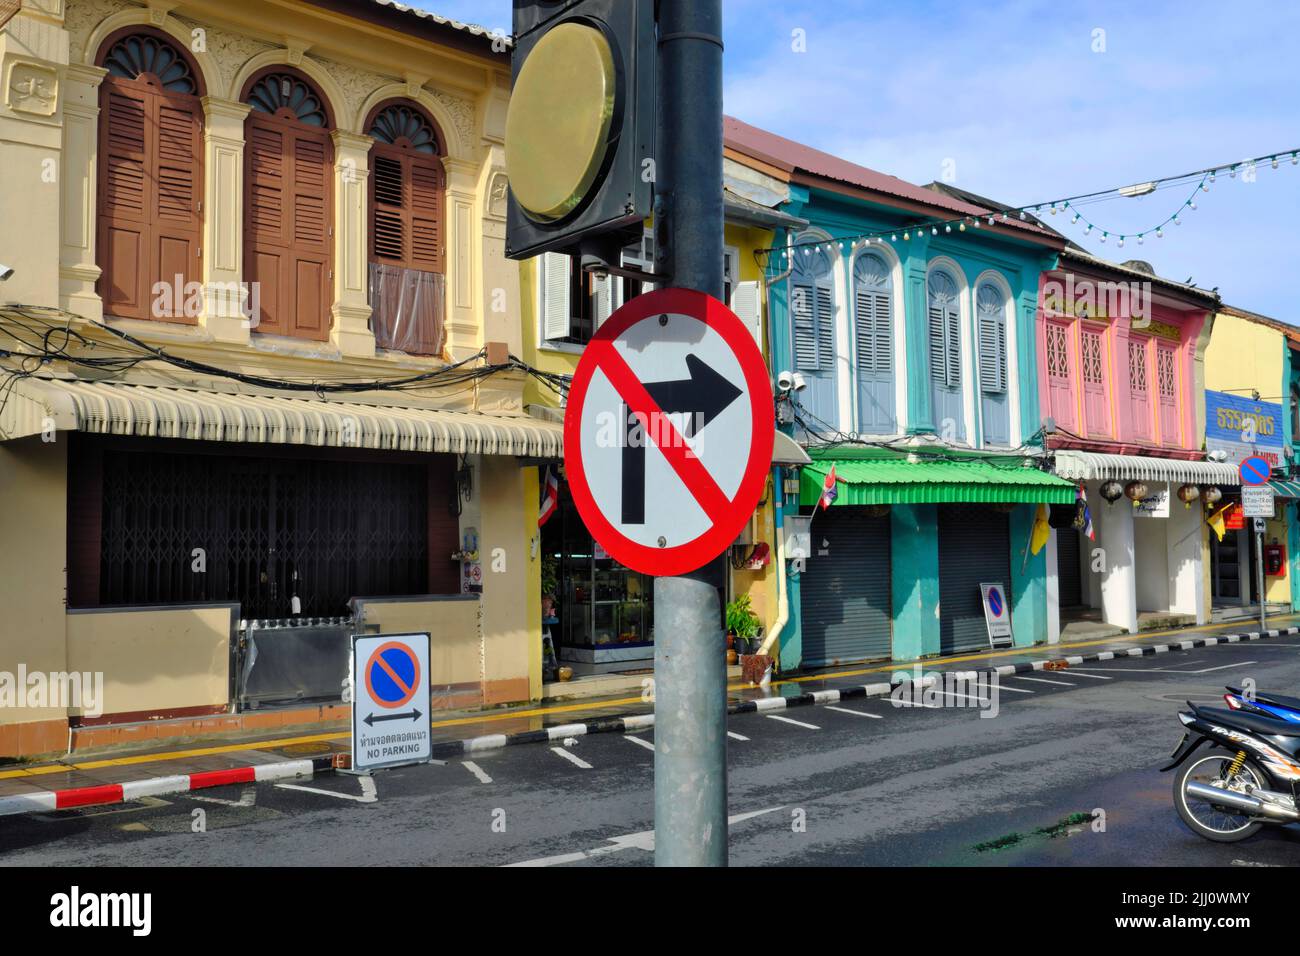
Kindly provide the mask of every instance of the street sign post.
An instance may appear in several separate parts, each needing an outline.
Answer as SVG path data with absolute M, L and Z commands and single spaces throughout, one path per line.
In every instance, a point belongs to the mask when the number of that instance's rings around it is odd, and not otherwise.
M 1243 516 L 1250 518 L 1273 518 L 1275 511 L 1275 493 L 1270 487 L 1263 485 L 1248 485 L 1241 488 L 1241 495 Z
M 352 749 L 353 771 L 364 773 L 376 769 L 426 762 L 431 759 L 431 729 L 428 716 L 430 684 L 429 654 L 430 637 L 428 633 L 395 635 L 353 635 L 352 640 L 351 669 L 352 703 Z
M 1001 582 L 980 584 L 983 605 L 990 646 L 996 648 L 1014 646 L 1014 640 L 1010 608 L 1007 600 L 1005 587 Z
M 721 302 L 699 291 L 663 288 L 633 298 L 605 322 L 585 350 L 572 380 L 565 416 L 566 473 L 577 509 L 598 543 L 621 564 L 650 575 L 669 576 L 694 571 L 722 554 L 754 514 L 770 465 L 775 427 L 771 387 L 764 361 L 744 323 Z

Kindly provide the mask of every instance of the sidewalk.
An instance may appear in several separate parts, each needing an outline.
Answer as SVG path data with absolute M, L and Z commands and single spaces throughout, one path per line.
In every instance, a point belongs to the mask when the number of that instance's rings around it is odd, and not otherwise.
M 331 771 L 350 744 L 346 725 L 292 737 L 227 735 L 178 748 L 72 754 L 58 761 L 0 767 L 0 815 L 95 805 L 237 783 L 310 776 Z M 1129 654 L 1144 655 L 1213 644 L 1300 634 L 1300 614 L 1269 621 L 1270 629 L 1262 634 L 1243 622 L 1006 650 L 988 651 L 916 662 L 894 662 L 835 668 L 773 681 L 767 688 L 733 682 L 728 688 L 729 714 L 828 704 L 847 699 L 888 695 L 896 682 L 909 679 L 916 663 L 927 674 L 962 671 L 995 671 L 1003 676 L 1043 669 L 1053 662 L 1076 664 Z M 613 696 L 566 703 L 547 703 L 488 712 L 439 715 L 432 723 L 435 760 L 506 746 L 608 732 L 633 732 L 654 726 L 653 704 L 637 696 Z

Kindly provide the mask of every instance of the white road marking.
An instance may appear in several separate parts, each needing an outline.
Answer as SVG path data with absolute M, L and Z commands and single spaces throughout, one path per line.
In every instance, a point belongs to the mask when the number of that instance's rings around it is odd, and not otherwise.
M 1078 686 L 1067 682 L 1030 677 L 1019 675 L 1012 675 L 1010 679 L 1022 680 L 1068 687 Z
M 363 803 L 373 803 L 378 801 L 376 785 L 372 777 L 366 776 L 357 776 L 362 792 L 359 796 L 334 791 L 294 784 L 279 783 L 274 786 L 278 788 L 300 791 Z
M 579 758 L 562 747 L 552 747 L 552 752 L 571 762 L 576 766 L 582 769 L 593 769 L 592 765 Z
M 1031 694 L 1035 694 L 1036 692 L 1031 690 L 1020 688 L 1009 687 L 1002 684 L 998 685 L 1000 691 L 1008 691 L 1016 693 Z
M 192 793 L 186 794 L 192 799 L 198 801 L 226 806 L 243 808 L 254 806 L 256 798 L 256 787 L 247 785 L 241 792 L 241 796 L 238 801 Z
M 979 704 L 988 704 L 988 698 L 980 698 L 949 691 L 939 691 L 938 693 L 952 698 Z
M 465 761 L 461 764 L 483 784 L 491 784 L 494 780 L 478 765 L 472 761 Z
M 728 731 L 726 735 L 730 738 L 744 742 L 748 742 L 749 738 L 744 736 L 737 733 L 732 732 Z
M 1170 674 L 1178 676 L 1185 675 L 1198 675 L 1257 664 L 1254 660 L 1191 671 L 1180 671 L 1167 668 L 1112 668 L 1112 670 L 1128 673 L 1147 673 Z M 1090 676 L 1082 673 L 1082 669 L 1073 669 L 1080 671 L 1080 676 Z
M 1106 680 L 1112 680 L 1113 677 L 1099 675 L 1086 673 L 1078 673 L 1076 676 L 1093 679 Z M 1069 669 L 1073 675 L 1076 669 L 1073 667 Z
M 652 752 L 656 750 L 654 743 L 650 742 L 638 737 L 630 735 L 625 735 L 626 739 Z
M 904 699 L 892 699 L 891 697 L 890 702 L 892 706 L 903 707 L 919 707 L 933 709 L 937 709 L 941 706 L 933 703 L 915 702 Z
M 797 720 L 779 715 L 770 714 L 765 716 L 769 719 L 777 720 L 786 723 L 812 730 L 821 730 L 819 726 Z
M 871 719 L 883 719 L 881 715 L 845 708 L 827 705 L 824 709 Z
M 506 865 L 510 867 L 546 867 L 576 862 L 625 850 L 634 849 L 650 852 L 654 852 L 654 830 L 646 830 L 611 839 L 608 845 L 580 851 L 529 860 Z M 757 817 L 784 809 L 780 806 L 733 815 L 728 818 L 729 827 Z

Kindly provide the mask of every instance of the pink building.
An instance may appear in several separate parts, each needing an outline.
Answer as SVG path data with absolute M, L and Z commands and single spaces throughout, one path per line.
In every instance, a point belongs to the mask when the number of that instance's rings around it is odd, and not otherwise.
M 1036 323 L 1039 392 L 1043 419 L 1051 419 L 1046 442 L 1057 474 L 1085 488 L 1096 534 L 1091 539 L 1073 527 L 1060 528 L 1049 543 L 1048 568 L 1049 631 L 1055 634 L 1075 621 L 1100 621 L 1131 634 L 1146 626 L 1207 622 L 1210 610 L 1203 574 L 1206 534 L 1202 491 L 1239 483 L 1234 467 L 1206 460 L 1204 450 L 1203 368 L 1212 315 L 1220 300 L 1214 293 L 1158 277 L 1146 262 L 1111 263 L 1074 248 L 1064 251 L 1056 270 L 1042 274 Z

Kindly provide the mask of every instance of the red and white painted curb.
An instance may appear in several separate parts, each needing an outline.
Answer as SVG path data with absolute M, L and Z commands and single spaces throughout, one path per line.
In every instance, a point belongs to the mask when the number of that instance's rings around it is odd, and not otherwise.
M 180 793 L 234 784 L 263 782 L 304 777 L 312 777 L 314 773 L 333 769 L 333 756 L 310 759 L 287 761 L 189 774 L 158 777 L 128 782 L 7 796 L 0 796 L 0 816 L 122 803 L 144 797 Z

